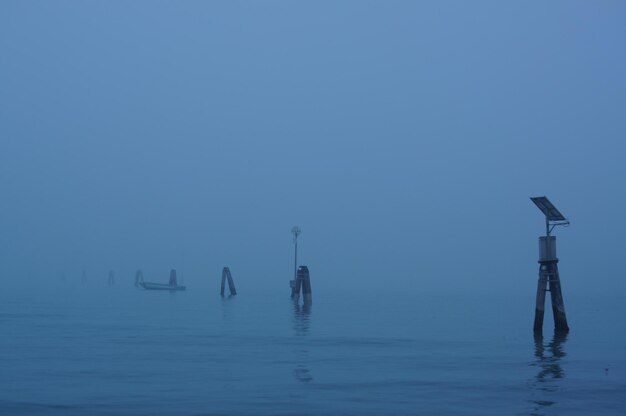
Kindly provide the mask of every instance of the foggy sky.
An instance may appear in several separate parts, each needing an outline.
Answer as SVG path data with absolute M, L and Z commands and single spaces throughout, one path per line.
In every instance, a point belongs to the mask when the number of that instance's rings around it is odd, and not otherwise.
M 623 293 L 626 288 L 625 224 L 626 202 L 626 3 L 619 1 L 498 2 L 342 1 L 338 2 L 174 1 L 94 2 L 96 1 L 0 1 L 0 264 L 2 281 L 80 279 L 81 269 L 103 284 L 110 268 L 129 283 L 137 267 L 143 269 L 147 279 L 166 281 L 170 267 L 180 270 L 189 288 L 218 284 L 222 266 L 229 266 L 242 295 L 263 284 L 287 292 L 294 263 L 290 227 L 300 225 L 299 264 L 308 264 L 315 294 L 360 286 L 375 290 L 535 292 L 537 275 L 537 239 L 544 231 L 543 217 L 528 197 L 547 195 L 572 223 L 570 227 L 556 230 L 564 294 L 588 291 Z

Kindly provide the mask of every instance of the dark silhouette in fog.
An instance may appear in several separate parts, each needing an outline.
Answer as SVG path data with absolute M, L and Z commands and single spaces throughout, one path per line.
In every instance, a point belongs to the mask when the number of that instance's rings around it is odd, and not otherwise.
M 305 305 L 310 305 L 312 302 L 312 292 L 309 272 L 308 267 L 303 265 L 298 267 L 297 271 L 297 275 L 295 281 L 292 281 L 292 291 L 291 298 L 295 301 L 293 302 L 298 302 L 301 294 Z
M 237 293 L 231 273 L 229 268 L 228 267 L 224 267 L 222 273 L 221 285 L 221 289 L 220 292 L 221 296 L 224 296 L 225 288 L 225 284 L 226 280 L 228 281 L 228 285 L 230 294 L 230 296 L 233 296 L 237 294 Z
M 178 285 L 176 270 L 172 269 L 170 272 L 169 282 L 166 284 L 151 282 L 143 281 L 143 279 L 137 283 L 142 287 L 145 289 L 152 290 L 182 291 L 186 290 L 186 286 Z M 143 278 L 143 274 L 139 275 L 139 271 L 137 277 Z
M 144 280 L 143 276 L 143 272 L 141 270 L 137 270 L 135 277 L 135 286 L 138 287 L 139 287 Z

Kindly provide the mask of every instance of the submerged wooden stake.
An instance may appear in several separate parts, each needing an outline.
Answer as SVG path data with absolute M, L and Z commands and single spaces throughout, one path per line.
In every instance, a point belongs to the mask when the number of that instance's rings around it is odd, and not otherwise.
M 534 332 L 537 334 L 542 332 L 545 309 L 545 299 L 547 287 L 547 275 L 542 272 L 540 267 L 539 279 L 538 282 L 536 298 L 536 304 L 534 324 Z
M 295 281 L 291 281 L 290 283 L 292 287 L 292 298 L 297 302 L 299 299 L 300 292 L 302 292 L 303 299 L 304 305 L 310 305 L 312 302 L 312 294 L 309 271 L 307 266 L 299 266 L 297 270 L 297 275 Z
M 293 298 L 297 296 L 296 287 L 296 280 L 294 279 L 292 280 L 290 280 L 289 285 L 290 283 L 291 293 L 291 298 Z
M 550 290 L 554 321 L 555 328 L 555 332 L 560 333 L 569 332 L 569 327 L 567 321 L 561 287 L 558 269 L 555 262 L 553 273 L 549 275 L 548 281 Z
M 305 305 L 310 305 L 312 302 L 312 293 L 310 279 L 309 271 L 307 266 L 300 266 L 298 273 L 300 277 L 301 275 L 302 285 L 303 301 Z
M 171 286 L 177 286 L 177 276 L 176 271 L 175 269 L 171 269 L 170 273 L 169 284 Z
M 220 295 L 224 296 L 225 288 L 225 284 L 226 280 L 228 281 L 229 291 L 230 291 L 230 295 L 235 295 L 237 294 L 233 279 L 229 268 L 228 267 L 224 267 L 222 272 L 221 289 Z
M 292 289 L 292 293 L 291 297 L 296 301 L 298 300 L 300 295 L 302 283 L 301 279 L 297 276 L 295 280 L 291 280 L 290 283 Z
M 135 278 L 135 286 L 140 286 L 140 283 L 143 282 L 143 274 L 142 270 L 137 270 Z

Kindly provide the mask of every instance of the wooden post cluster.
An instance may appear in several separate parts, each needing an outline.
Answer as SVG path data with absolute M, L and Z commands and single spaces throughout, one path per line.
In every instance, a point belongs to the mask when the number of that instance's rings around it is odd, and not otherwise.
M 309 271 L 307 266 L 299 266 L 297 270 L 297 275 L 295 281 L 291 281 L 292 293 L 291 297 L 296 301 L 300 300 L 299 299 L 300 293 L 302 293 L 304 305 L 310 305 L 312 302 L 312 294 Z
M 540 248 L 539 273 L 536 301 L 535 319 L 533 328 L 535 333 L 541 333 L 542 331 L 545 309 L 545 303 L 546 291 L 550 291 L 554 322 L 555 333 L 565 333 L 569 331 L 561 288 L 556 253 L 556 236 L 546 236 L 539 239 Z
M 171 269 L 170 273 L 169 284 L 171 286 L 177 286 L 177 276 L 176 271 L 175 269 Z

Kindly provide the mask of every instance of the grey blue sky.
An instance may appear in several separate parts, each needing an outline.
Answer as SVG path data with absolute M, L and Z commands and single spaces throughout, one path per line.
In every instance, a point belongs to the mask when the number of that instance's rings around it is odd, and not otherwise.
M 263 284 L 286 292 L 292 266 L 291 226 L 301 226 L 300 261 L 310 267 L 314 290 L 322 293 L 359 284 L 371 289 L 433 291 L 441 287 L 534 293 L 537 275 L 537 237 L 544 231 L 542 217 L 528 197 L 546 194 L 572 222 L 571 227 L 557 230 L 564 293 L 626 289 L 626 224 L 626 3 L 622 1 L 278 1 L 0 1 L 0 264 L 3 280 L 78 279 L 82 268 L 103 285 L 110 267 L 130 283 L 135 269 L 142 268 L 147 278 L 166 280 L 170 267 L 183 271 L 188 287 L 218 284 L 221 266 L 230 266 L 241 294 Z

